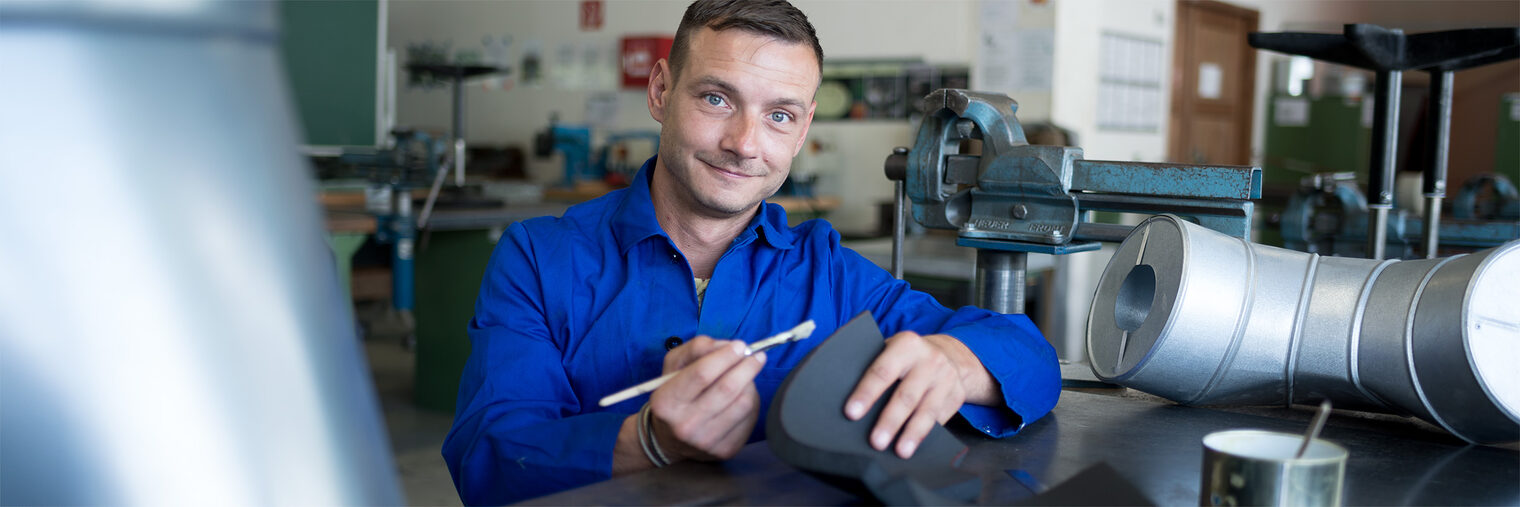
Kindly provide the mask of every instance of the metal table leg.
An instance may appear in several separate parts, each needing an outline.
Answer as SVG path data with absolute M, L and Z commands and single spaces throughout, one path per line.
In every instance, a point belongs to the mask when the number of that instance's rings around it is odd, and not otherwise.
M 1434 258 L 1437 254 L 1442 203 L 1445 192 L 1448 166 L 1450 125 L 1452 106 L 1453 71 L 1430 71 L 1432 90 L 1430 100 L 1430 110 L 1434 123 L 1427 138 L 1429 160 L 1425 168 L 1423 183 L 1423 193 L 1426 200 L 1426 209 L 1424 238 L 1424 254 L 1426 258 Z

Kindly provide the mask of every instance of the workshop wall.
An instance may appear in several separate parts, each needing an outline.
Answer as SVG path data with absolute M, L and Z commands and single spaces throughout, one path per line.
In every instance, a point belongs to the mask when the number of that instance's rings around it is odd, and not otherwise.
M 389 45 L 405 63 L 407 45 L 421 42 L 450 43 L 450 50 L 489 58 L 499 54 L 515 68 L 508 78 L 472 83 L 467 96 L 466 132 L 472 144 L 528 146 L 534 132 L 543 129 L 555 112 L 565 124 L 596 123 L 600 132 L 659 128 L 648 116 L 641 91 L 616 89 L 615 59 L 618 40 L 623 35 L 671 34 L 687 2 L 683 0 L 608 1 L 600 30 L 586 31 L 578 27 L 579 2 L 542 0 L 427 2 L 406 0 L 389 2 Z M 1053 30 L 1053 51 L 1049 91 L 1002 89 L 1021 103 L 1020 119 L 1026 122 L 1048 120 L 1073 131 L 1090 159 L 1164 160 L 1167 140 L 1165 127 L 1151 132 L 1105 130 L 1098 127 L 1101 39 L 1106 32 L 1160 42 L 1166 69 L 1170 69 L 1176 4 L 1169 0 L 1071 0 L 1036 2 L 1003 0 L 1021 11 L 1015 30 Z M 978 20 L 994 0 L 911 1 L 797 0 L 815 23 L 829 60 L 890 59 L 911 58 L 937 64 L 976 64 L 982 52 L 985 28 Z M 1343 22 L 1370 22 L 1417 31 L 1520 23 L 1513 1 L 1454 0 L 1440 3 L 1333 0 L 1284 2 L 1239 0 L 1230 3 L 1259 10 L 1262 31 L 1304 30 L 1337 32 Z M 877 227 L 875 204 L 889 198 L 891 186 L 880 175 L 880 161 L 893 146 L 911 144 L 912 131 L 905 121 L 816 122 L 812 135 L 838 148 L 827 159 L 837 169 L 823 169 L 817 192 L 840 196 L 843 204 L 829 217 L 841 230 L 864 233 Z M 397 94 L 397 123 L 446 132 L 450 119 L 449 88 L 408 88 L 402 71 Z M 1256 117 L 1263 123 L 1272 56 L 1258 58 Z M 549 184 L 559 179 L 561 162 L 556 158 L 529 161 L 530 176 Z M 537 83 L 523 79 L 521 60 L 529 52 L 538 54 L 544 71 Z M 1162 74 L 1161 114 L 1170 109 L 1170 72 Z M 1263 128 L 1253 127 L 1253 159 L 1259 163 L 1262 155 Z M 1491 140 L 1462 153 L 1493 153 Z M 599 108 L 588 118 L 588 102 Z
M 1160 42 L 1161 69 L 1171 69 L 1176 4 L 1170 0 L 1064 0 L 1056 3 L 1055 80 L 1051 119 L 1057 124 L 1074 131 L 1087 159 L 1161 161 L 1166 157 L 1167 138 L 1166 115 L 1170 107 L 1171 72 L 1161 72 L 1159 85 L 1162 91 L 1157 111 L 1162 117 L 1154 131 L 1100 129 L 1098 105 L 1101 65 L 1104 57 L 1101 42 L 1104 33 L 1109 33 L 1134 39 Z
M 659 130 L 648 114 L 643 91 L 613 88 L 618 38 L 627 35 L 672 35 L 688 0 L 607 1 L 602 29 L 588 32 L 579 28 L 579 1 L 430 2 L 393 0 L 389 2 L 389 43 L 404 65 L 408 45 L 422 42 L 449 43 L 451 52 L 474 51 L 485 60 L 502 53 L 514 68 L 510 79 L 472 82 L 466 97 L 466 138 L 473 144 L 530 147 L 534 132 L 546 128 L 551 114 L 558 114 L 561 124 L 597 123 L 600 133 L 638 129 Z M 852 1 L 797 0 L 795 4 L 810 15 L 829 60 L 888 59 L 914 58 L 929 63 L 970 63 L 974 2 Z M 823 170 L 816 193 L 841 196 L 842 205 L 828 216 L 840 230 L 863 233 L 876 228 L 876 202 L 890 199 L 891 185 L 881 174 L 881 163 L 894 146 L 911 145 L 910 127 L 903 121 L 815 122 L 811 135 L 837 146 L 838 169 Z M 398 72 L 397 124 L 446 132 L 450 124 L 451 100 L 449 87 L 426 89 L 407 86 L 405 72 Z M 551 184 L 562 178 L 560 159 L 529 160 L 529 173 L 536 181 Z M 525 53 L 538 53 L 544 73 L 536 83 L 525 80 L 520 68 Z M 587 101 L 598 99 L 613 112 L 588 114 Z

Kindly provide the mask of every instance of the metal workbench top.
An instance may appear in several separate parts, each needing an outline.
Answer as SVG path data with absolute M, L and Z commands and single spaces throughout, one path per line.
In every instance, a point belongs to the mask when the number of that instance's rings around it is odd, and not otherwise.
M 999 440 L 985 438 L 957 421 L 950 427 L 971 449 L 963 466 L 980 474 L 984 485 L 978 504 L 1009 504 L 1034 496 L 1032 490 L 1010 477 L 1009 471 L 1022 471 L 1046 487 L 1056 486 L 1091 466 L 1105 461 L 1158 505 L 1198 505 L 1203 436 L 1214 431 L 1244 427 L 1302 433 L 1309 412 L 1295 409 L 1256 409 L 1272 416 L 1181 406 L 1165 402 L 1067 390 L 1053 412 L 1012 437 Z M 1466 445 L 1452 436 L 1395 421 L 1366 420 L 1336 412 L 1321 437 L 1349 449 L 1343 502 L 1348 505 L 1520 504 L 1520 452 L 1506 448 Z M 684 463 L 606 481 L 526 502 L 545 505 L 616 504 L 827 504 L 860 503 L 856 497 L 811 477 L 779 461 L 763 441 L 745 447 L 735 459 L 720 463 Z
M 453 230 L 488 229 L 507 226 L 515 222 L 541 216 L 561 216 L 569 208 L 568 204 L 546 202 L 533 204 L 513 205 L 484 209 L 436 209 L 427 224 L 427 229 L 444 231 Z

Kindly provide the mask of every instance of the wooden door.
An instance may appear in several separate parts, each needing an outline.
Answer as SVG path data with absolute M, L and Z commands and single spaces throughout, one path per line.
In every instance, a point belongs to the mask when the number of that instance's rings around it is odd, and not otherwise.
M 1169 137 L 1169 160 L 1180 163 L 1246 165 L 1250 163 L 1256 59 L 1256 50 L 1247 44 L 1247 34 L 1257 30 L 1259 14 L 1255 11 L 1212 0 L 1178 0 Z

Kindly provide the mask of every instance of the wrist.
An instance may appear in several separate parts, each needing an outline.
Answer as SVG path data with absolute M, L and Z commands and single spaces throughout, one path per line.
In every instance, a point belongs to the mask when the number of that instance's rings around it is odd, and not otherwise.
M 935 334 L 924 336 L 943 352 L 957 368 L 962 386 L 966 395 L 965 402 L 981 405 L 1001 405 L 1002 397 L 996 381 L 975 354 L 955 337 L 945 334 Z
M 639 440 L 639 414 L 637 411 L 626 416 L 620 425 L 616 442 L 614 448 L 612 466 L 612 476 L 619 476 L 639 472 L 653 468 L 652 462 L 647 459 L 641 448 Z

